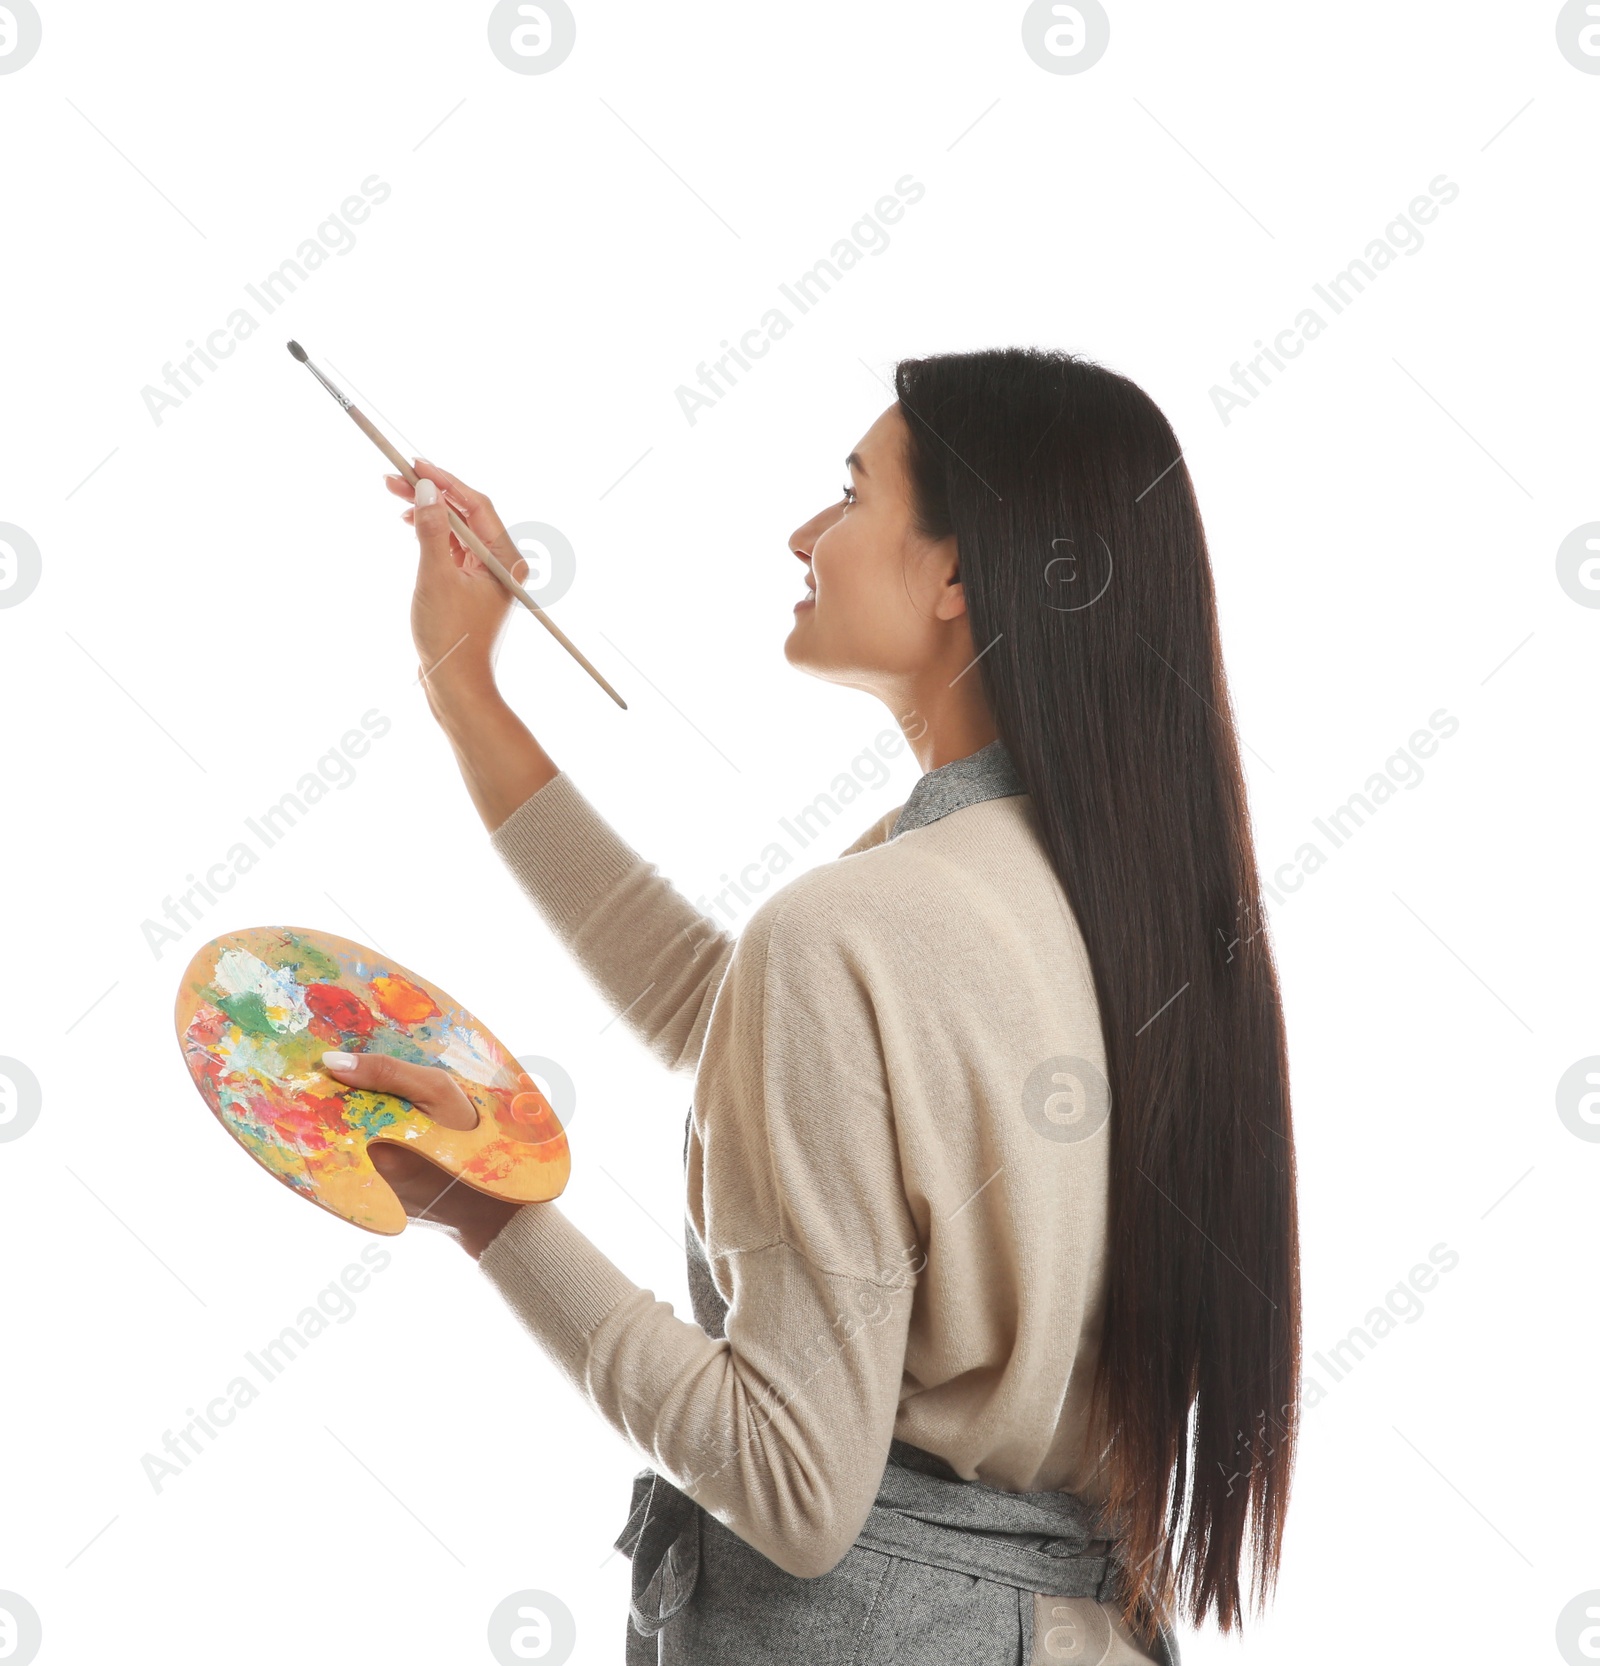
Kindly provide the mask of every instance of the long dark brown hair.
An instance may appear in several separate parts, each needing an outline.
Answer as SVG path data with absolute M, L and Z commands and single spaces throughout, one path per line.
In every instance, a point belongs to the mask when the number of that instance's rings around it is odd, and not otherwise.
M 1241 1566 L 1249 1543 L 1258 1613 L 1276 1584 L 1300 1412 L 1301 1328 L 1297 1214 L 1286 1044 L 1278 979 L 1261 908 L 1246 793 L 1220 648 L 1212 573 L 1195 491 L 1172 429 L 1155 402 L 1130 380 L 1084 358 L 1055 350 L 1008 348 L 901 361 L 894 382 L 908 431 L 914 524 L 929 539 L 952 535 L 989 711 L 1034 805 L 1043 839 L 1087 945 L 1099 1006 L 1112 1102 L 1106 1308 L 1091 1407 L 1127 1578 L 1124 1618 L 1148 1647 L 1156 1618 L 1242 1623 Z

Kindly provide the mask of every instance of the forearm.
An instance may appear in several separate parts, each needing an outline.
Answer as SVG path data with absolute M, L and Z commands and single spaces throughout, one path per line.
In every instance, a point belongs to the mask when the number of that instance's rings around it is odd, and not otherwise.
M 479 1255 L 479 1265 L 526 1328 L 593 1408 L 655 1468 L 772 1561 L 797 1577 L 816 1577 L 835 1565 L 861 1530 L 882 1471 L 898 1410 L 911 1291 L 823 1273 L 781 1243 L 732 1256 L 736 1290 L 728 1338 L 714 1341 L 648 1290 L 633 1283 L 551 1202 L 521 1209 Z
M 555 777 L 558 767 L 498 691 L 490 668 L 449 670 L 442 667 L 424 682 L 432 712 L 452 745 L 463 780 L 485 826 L 492 834 L 524 801 Z
M 549 925 L 628 1025 L 670 1070 L 693 1070 L 713 996 L 733 944 L 732 937 L 688 901 L 598 816 L 503 699 L 486 664 L 464 663 L 465 650 L 425 681 L 431 709 L 454 750 L 463 780 L 496 848 Z

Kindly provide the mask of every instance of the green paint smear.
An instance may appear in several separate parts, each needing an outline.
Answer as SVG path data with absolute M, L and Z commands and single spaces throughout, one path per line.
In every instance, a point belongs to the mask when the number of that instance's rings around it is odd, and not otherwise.
M 286 1076 L 322 1071 L 321 1054 L 331 1045 L 314 1035 L 309 1026 L 298 1032 L 278 1036 L 278 1051 L 284 1062 Z M 347 1033 L 344 1039 L 351 1039 Z
M 343 974 L 341 969 L 333 959 L 314 944 L 291 934 L 290 939 L 294 949 L 284 949 L 275 964 L 294 966 L 299 974 L 297 979 L 300 983 L 319 982 L 339 983 Z
M 237 995 L 216 995 L 215 1002 L 244 1033 L 264 1037 L 277 1038 L 282 1033 L 272 1024 L 260 995 L 253 990 Z

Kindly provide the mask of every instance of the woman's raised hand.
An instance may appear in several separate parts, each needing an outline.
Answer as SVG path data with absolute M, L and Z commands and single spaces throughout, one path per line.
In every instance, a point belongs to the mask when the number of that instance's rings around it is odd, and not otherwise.
M 558 773 L 556 765 L 501 696 L 494 678 L 494 654 L 515 598 L 448 527 L 447 506 L 452 507 L 519 583 L 526 580 L 530 564 L 515 546 L 488 498 L 423 458 L 412 462 L 419 479 L 416 491 L 399 476 L 385 476 L 389 491 L 413 504 L 403 515 L 416 528 L 419 560 L 411 613 L 412 631 L 429 707 L 452 745 L 465 784 L 486 827 L 492 831 Z
M 387 489 L 413 505 L 402 517 L 415 527 L 419 544 L 419 563 L 411 613 L 413 639 L 430 699 L 437 680 L 492 686 L 494 649 L 514 600 L 496 577 L 449 529 L 446 504 L 456 512 L 520 583 L 527 576 L 529 564 L 508 535 L 489 498 L 425 459 L 412 460 L 420 483 L 415 490 L 399 475 L 385 475 Z

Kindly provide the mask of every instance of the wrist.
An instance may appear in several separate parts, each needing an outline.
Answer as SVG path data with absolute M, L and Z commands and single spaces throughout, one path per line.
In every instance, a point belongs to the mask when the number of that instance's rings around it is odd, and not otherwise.
M 440 664 L 431 674 L 421 678 L 432 714 L 447 731 L 479 716 L 486 709 L 503 703 L 491 664 L 468 661 L 458 666 L 452 661 Z
M 489 1246 L 523 1205 L 503 1205 L 493 1213 L 486 1212 L 481 1218 L 462 1228 L 459 1235 L 462 1246 L 475 1261 L 480 1259 Z

